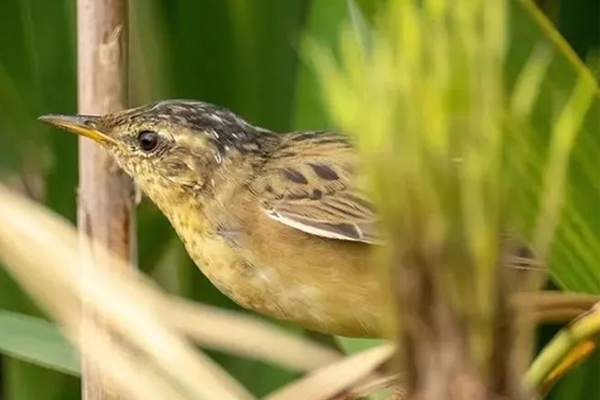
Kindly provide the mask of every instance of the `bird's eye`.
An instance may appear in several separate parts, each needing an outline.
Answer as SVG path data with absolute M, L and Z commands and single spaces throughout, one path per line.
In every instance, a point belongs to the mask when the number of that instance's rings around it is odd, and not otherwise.
M 156 148 L 159 142 L 159 136 L 156 132 L 150 131 L 143 131 L 138 134 L 137 140 L 141 149 L 146 152 L 150 152 Z

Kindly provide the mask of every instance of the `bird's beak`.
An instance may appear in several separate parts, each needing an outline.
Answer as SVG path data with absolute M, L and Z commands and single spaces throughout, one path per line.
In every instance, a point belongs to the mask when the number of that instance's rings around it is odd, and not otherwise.
M 41 121 L 91 139 L 100 144 L 110 143 L 114 143 L 114 139 L 113 139 L 104 133 L 100 131 L 94 126 L 96 121 L 99 117 L 95 116 L 79 115 L 74 116 L 60 115 L 45 115 L 38 118 Z

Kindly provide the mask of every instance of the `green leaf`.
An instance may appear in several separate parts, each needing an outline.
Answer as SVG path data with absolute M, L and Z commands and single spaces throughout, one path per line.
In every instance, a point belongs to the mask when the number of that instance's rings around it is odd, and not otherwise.
M 537 103 L 533 112 L 534 129 L 539 134 L 534 139 L 538 148 L 537 160 L 528 160 L 533 193 L 539 194 L 545 170 L 549 138 L 557 118 L 557 111 L 561 109 L 571 95 L 577 81 L 582 79 L 587 91 L 593 92 L 593 102 L 588 111 L 578 135 L 571 155 L 562 218 L 556 234 L 550 257 L 550 268 L 553 279 L 564 289 L 600 294 L 600 246 L 600 207 L 600 156 L 600 98 L 597 83 L 589 71 L 552 25 L 529 0 L 512 0 L 511 5 L 511 37 L 506 72 L 509 84 L 513 83 L 534 47 L 545 46 L 554 54 L 544 80 L 541 85 Z M 537 210 L 535 206 L 531 213 L 533 220 L 527 222 L 533 226 Z
M 381 345 L 387 341 L 380 339 L 368 339 L 356 338 L 342 337 L 338 337 L 338 341 L 346 354 L 352 354 L 360 352 Z
M 4 310 L 0 310 L 0 352 L 15 358 L 30 362 L 50 369 L 59 371 L 76 376 L 80 374 L 79 360 L 77 353 L 61 334 L 58 328 L 51 323 L 43 319 Z
M 598 128 L 598 100 L 596 100 L 574 154 L 570 181 L 571 195 L 566 207 L 569 214 L 576 216 L 579 204 L 588 204 L 581 209 L 586 220 L 584 225 L 569 223 L 562 225 L 559 240 L 564 242 L 573 241 L 572 247 L 558 250 L 561 254 L 552 266 L 555 279 L 561 286 L 576 290 L 583 290 L 597 292 L 597 269 L 594 265 L 596 250 L 589 250 L 597 247 L 598 233 L 598 215 L 593 210 L 598 198 L 598 192 L 594 177 L 598 158 L 595 156 L 598 146 L 597 132 Z M 600 26 L 592 22 L 598 9 L 598 3 L 584 0 L 562 2 L 562 7 L 554 7 L 552 17 L 558 23 L 561 32 L 580 56 L 584 57 L 600 43 L 598 34 Z M 557 89 L 558 93 L 568 91 L 569 83 L 577 74 L 586 73 L 582 68 L 582 64 L 545 19 L 532 8 L 530 18 L 534 17 L 538 22 L 522 30 L 529 35 L 546 37 L 558 50 L 554 60 L 555 66 L 550 72 L 542 96 L 549 98 L 557 95 L 552 91 Z M 561 380 L 546 398 L 554 400 L 567 400 L 595 398 L 600 397 L 600 385 L 595 377 L 600 366 L 600 356 L 596 351 L 591 357 Z M 592 234 L 585 225 L 595 226 Z M 521 43 L 522 51 L 526 51 L 527 44 Z M 528 8 L 526 3 L 521 3 L 521 9 Z M 550 4 L 557 5 L 560 1 L 551 1 Z

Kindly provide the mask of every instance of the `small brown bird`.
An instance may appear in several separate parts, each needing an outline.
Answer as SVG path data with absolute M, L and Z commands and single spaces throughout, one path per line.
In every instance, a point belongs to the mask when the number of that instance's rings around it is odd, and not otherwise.
M 192 258 L 209 279 L 225 294 L 242 306 L 276 318 L 292 321 L 312 330 L 339 335 L 369 337 L 381 335 L 382 315 L 381 287 L 370 260 L 377 237 L 377 218 L 372 206 L 354 180 L 357 154 L 344 136 L 324 131 L 297 132 L 278 134 L 251 125 L 228 110 L 198 101 L 169 100 L 104 116 L 43 116 L 41 120 L 90 138 L 101 144 L 169 219 Z

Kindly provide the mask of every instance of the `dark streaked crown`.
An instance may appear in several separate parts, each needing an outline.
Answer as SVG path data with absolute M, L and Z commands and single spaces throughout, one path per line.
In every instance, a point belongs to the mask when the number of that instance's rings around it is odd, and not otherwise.
M 261 143 L 274 135 L 270 131 L 250 124 L 229 110 L 209 103 L 191 100 L 164 100 L 144 106 L 123 111 L 107 116 L 104 123 L 111 126 L 126 125 L 134 126 L 139 125 L 151 125 L 165 122 L 169 124 L 188 128 L 202 134 L 206 134 L 211 143 L 221 151 L 225 151 L 229 148 L 235 148 L 242 152 L 251 153 L 260 151 Z

